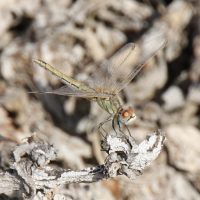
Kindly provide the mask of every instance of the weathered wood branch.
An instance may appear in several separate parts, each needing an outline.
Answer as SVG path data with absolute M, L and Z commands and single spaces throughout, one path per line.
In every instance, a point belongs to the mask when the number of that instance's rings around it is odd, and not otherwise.
M 92 168 L 88 168 L 78 171 L 56 167 L 51 167 L 47 165 L 51 160 L 56 160 L 57 149 L 54 145 L 50 145 L 44 141 L 39 139 L 36 134 L 32 135 L 26 142 L 18 145 L 13 152 L 13 162 L 11 166 L 13 172 L 1 170 L 0 173 L 0 189 L 1 193 L 5 193 L 14 190 L 24 189 L 23 193 L 25 198 L 32 199 L 37 193 L 42 191 L 42 196 L 52 192 L 52 189 L 62 184 L 75 183 L 90 183 L 111 178 L 120 175 L 124 175 L 131 179 L 134 179 L 141 175 L 146 166 L 147 166 L 160 154 L 165 139 L 165 135 L 162 131 L 158 130 L 153 133 L 146 136 L 146 138 L 141 144 L 137 145 L 132 137 L 121 135 L 113 136 L 109 135 L 103 140 L 101 142 L 102 151 L 105 151 L 108 155 L 103 165 L 97 166 Z

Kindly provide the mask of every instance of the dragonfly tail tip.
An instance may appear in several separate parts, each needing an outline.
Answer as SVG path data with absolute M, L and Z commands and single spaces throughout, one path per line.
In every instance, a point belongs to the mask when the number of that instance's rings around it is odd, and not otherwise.
M 32 58 L 32 60 L 33 62 L 37 62 L 38 59 L 34 58 Z

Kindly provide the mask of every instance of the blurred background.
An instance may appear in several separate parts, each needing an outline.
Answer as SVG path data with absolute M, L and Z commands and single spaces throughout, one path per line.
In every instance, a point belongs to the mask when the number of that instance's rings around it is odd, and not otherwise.
M 103 164 L 106 155 L 100 151 L 100 140 L 102 139 L 97 130 L 98 124 L 107 118 L 108 114 L 104 111 L 94 102 L 81 98 L 52 95 L 27 94 L 28 91 L 50 91 L 63 85 L 59 80 L 43 69 L 33 63 L 31 59 L 35 57 L 43 60 L 67 75 L 81 82 L 97 69 L 103 60 L 108 58 L 125 44 L 139 40 L 147 40 L 165 34 L 169 41 L 168 45 L 146 64 L 137 76 L 119 94 L 125 104 L 135 107 L 137 119 L 129 128 L 132 135 L 138 143 L 144 140 L 146 135 L 159 128 L 166 132 L 167 141 L 159 157 L 144 171 L 143 175 L 135 180 L 130 180 L 123 176 L 108 180 L 90 184 L 77 184 L 63 185 L 55 189 L 55 193 L 61 193 L 69 199 L 84 200 L 97 199 L 122 200 L 166 200 L 180 200 L 200 199 L 200 4 L 198 0 L 188 1 L 174 0 L 46 0 L 0 0 L 0 152 L 1 166 L 4 170 L 8 166 L 7 153 L 14 148 L 15 144 L 23 142 L 25 138 L 36 132 L 39 137 L 51 144 L 55 144 L 59 151 L 57 159 L 52 165 L 77 170 Z M 20 198 L 22 194 L 13 192 L 10 196 Z M 104 128 L 111 134 L 111 123 Z

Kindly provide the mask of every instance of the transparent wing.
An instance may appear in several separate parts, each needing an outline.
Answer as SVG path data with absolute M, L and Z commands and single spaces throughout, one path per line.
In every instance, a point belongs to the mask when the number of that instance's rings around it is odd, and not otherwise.
M 106 88 L 105 89 L 106 84 L 109 80 L 114 74 L 114 73 L 121 64 L 123 61 L 123 60 L 127 58 L 127 57 L 130 53 L 135 48 L 135 44 L 134 43 L 130 43 L 126 45 L 113 55 L 110 59 L 105 61 L 96 72 L 95 72 L 83 82 L 85 84 L 98 91 L 102 91 L 101 92 L 105 91 L 109 91 L 111 85 Z
M 51 93 L 61 95 L 71 96 L 88 97 L 99 97 L 106 98 L 110 96 L 97 91 L 92 88 L 85 85 L 67 76 L 61 72 L 51 66 L 43 61 L 35 58 L 33 60 L 36 64 L 45 69 L 53 75 L 61 80 L 61 82 L 67 85 L 59 89 L 54 90 L 50 92 L 29 92 L 30 93 Z
M 98 97 L 105 98 L 110 97 L 110 95 L 99 93 L 101 92 L 94 91 L 94 92 L 83 90 L 78 90 L 67 85 L 65 86 L 64 86 L 58 89 L 52 91 L 52 93 L 60 95 L 70 96 L 85 97 L 85 98 L 90 97 Z
M 73 96 L 86 98 L 89 97 L 96 97 L 107 98 L 111 96 L 107 94 L 103 94 L 95 91 L 93 92 L 91 92 L 83 90 L 78 90 L 74 88 L 69 86 L 70 85 L 66 85 L 62 87 L 49 92 L 42 92 L 38 91 L 28 92 L 29 93 L 39 93 L 54 94 L 66 96 Z
M 126 45 L 116 53 L 100 67 L 100 69 L 88 78 L 85 82 L 87 84 L 91 87 L 99 91 L 107 93 L 117 93 L 129 83 L 136 75 L 141 69 L 148 60 L 152 57 L 162 48 L 167 44 L 166 38 L 162 36 L 153 39 L 145 43 L 141 42 L 135 43 L 130 43 Z

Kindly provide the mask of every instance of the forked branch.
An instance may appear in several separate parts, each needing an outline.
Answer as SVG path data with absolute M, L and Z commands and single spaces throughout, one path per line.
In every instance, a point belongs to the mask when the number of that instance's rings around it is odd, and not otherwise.
M 138 145 L 135 142 L 134 138 L 123 135 L 114 136 L 108 135 L 101 143 L 102 150 L 108 154 L 103 165 L 97 166 L 92 168 L 88 168 L 78 171 L 56 167 L 47 166 L 49 162 L 56 159 L 57 150 L 54 145 L 50 145 L 44 141 L 40 140 L 35 134 L 28 138 L 26 142 L 16 146 L 12 156 L 14 157 L 12 165 L 13 171 L 0 171 L 0 183 L 5 183 L 0 185 L 0 190 L 2 193 L 23 188 L 25 198 L 30 199 L 37 195 L 38 191 L 44 196 L 51 193 L 51 195 L 54 188 L 62 184 L 77 183 L 90 183 L 111 178 L 120 175 L 124 175 L 132 179 L 134 179 L 141 175 L 146 166 L 147 166 L 160 154 L 165 138 L 165 134 L 160 130 L 154 131 L 154 133 L 147 135 L 145 140 Z

